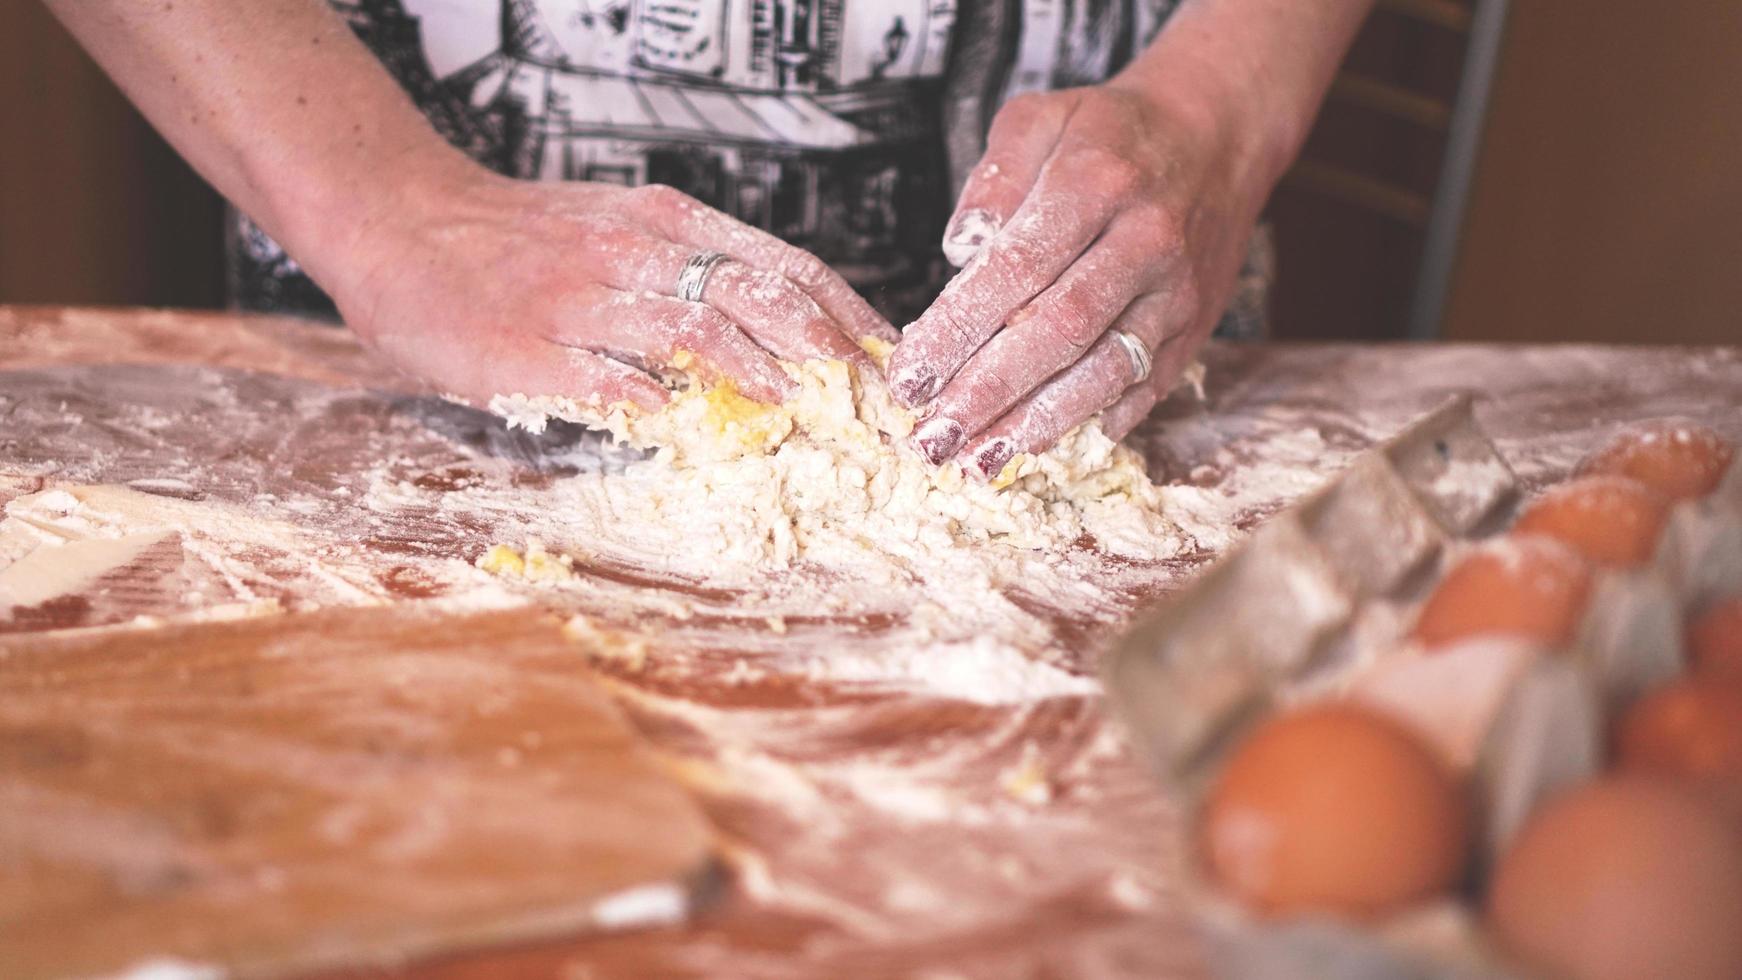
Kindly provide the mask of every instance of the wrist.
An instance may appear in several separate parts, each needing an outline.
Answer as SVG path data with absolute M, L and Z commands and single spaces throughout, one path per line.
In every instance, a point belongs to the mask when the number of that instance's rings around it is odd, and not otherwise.
M 1213 125 L 1235 155 L 1270 187 L 1294 161 L 1306 139 L 1330 80 L 1373 0 L 1196 0 L 1181 5 L 1149 48 L 1122 71 L 1114 83 L 1141 91 L 1172 106 L 1214 116 Z
M 492 175 L 428 130 L 392 145 L 384 141 L 361 141 L 323 159 L 318 167 L 274 166 L 264 169 L 278 179 L 260 184 L 268 215 L 256 216 L 321 287 L 336 298 L 347 292 L 391 251 L 399 230 L 455 195 L 466 182 Z
M 1136 93 L 1161 110 L 1162 117 L 1184 123 L 1202 145 L 1216 146 L 1238 175 L 1269 188 L 1291 164 L 1303 140 L 1308 125 L 1275 100 L 1255 80 L 1205 57 L 1205 51 L 1168 52 L 1158 46 L 1139 59 L 1108 84 Z

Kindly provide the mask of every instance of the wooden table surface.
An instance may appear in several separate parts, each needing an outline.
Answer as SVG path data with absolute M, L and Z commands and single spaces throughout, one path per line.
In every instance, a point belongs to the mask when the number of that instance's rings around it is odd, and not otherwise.
M 602 628 L 646 640 L 646 655 L 592 663 L 643 739 L 694 795 L 725 848 L 732 875 L 722 894 L 687 925 L 456 955 L 417 964 L 359 966 L 358 976 L 403 970 L 429 976 L 1174 976 L 1202 972 L 1198 944 L 1166 874 L 1174 813 L 1128 753 L 1090 683 L 1101 644 L 1138 606 L 1164 595 L 1226 545 L 1229 535 L 1206 535 L 1182 559 L 1120 571 L 1122 584 L 1091 609 L 1061 613 L 1043 596 L 1014 596 L 1051 623 L 1029 654 L 1077 686 L 992 698 L 935 685 L 875 683 L 827 668 L 832 650 L 910 659 L 917 651 L 879 647 L 899 617 L 793 617 L 783 633 L 736 611 L 749 600 L 602 561 L 580 569 L 593 590 L 510 589 L 508 598 L 560 614 L 593 613 Z M 490 544 L 525 532 L 520 514 L 457 514 L 439 503 L 457 488 L 539 489 L 563 478 L 589 444 L 573 433 L 533 438 L 437 400 L 370 361 L 341 330 L 283 320 L 145 311 L 0 307 L 0 503 L 61 486 L 133 485 L 157 500 L 191 496 L 245 516 L 230 543 L 231 575 L 169 589 L 142 583 L 49 610 L 0 610 L 0 637 L 127 624 L 143 613 L 171 620 L 227 603 L 287 609 L 392 603 L 449 604 L 499 584 L 469 564 Z M 1477 393 L 1477 415 L 1528 486 L 1560 478 L 1616 421 L 1687 414 L 1742 439 L 1742 350 L 1720 349 L 1324 345 L 1210 349 L 1207 403 L 1176 395 L 1133 437 L 1158 479 L 1233 534 L 1314 488 L 1351 458 L 1457 390 Z M 1045 793 L 1014 790 L 1011 773 L 1039 773 Z M 389 505 L 367 491 L 384 479 L 404 491 Z

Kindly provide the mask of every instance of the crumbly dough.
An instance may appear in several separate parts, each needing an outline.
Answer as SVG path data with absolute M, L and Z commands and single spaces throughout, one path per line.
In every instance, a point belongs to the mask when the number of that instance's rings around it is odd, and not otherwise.
M 758 566 L 787 566 L 810 558 L 827 563 L 873 552 L 915 560 L 966 548 L 993 547 L 1053 551 L 1089 544 L 1106 553 L 1141 559 L 1165 558 L 1179 550 L 1180 535 L 1164 513 L 1164 492 L 1149 480 L 1139 455 L 1107 438 L 1095 420 L 1077 428 L 1046 454 L 1018 456 L 989 484 L 968 476 L 954 462 L 932 467 L 905 445 L 915 417 L 891 398 L 879 375 L 859 372 L 841 360 L 783 365 L 800 390 L 782 405 L 766 405 L 741 396 L 730 384 L 705 385 L 691 379 L 660 411 L 648 414 L 625 402 L 606 407 L 566 397 L 498 395 L 489 407 L 515 425 L 539 432 L 552 417 L 608 430 L 620 442 L 655 452 L 623 473 L 592 476 L 596 511 L 618 521 L 682 529 L 713 545 L 717 557 Z M 887 357 L 888 345 L 873 343 L 867 348 L 879 361 Z
M 560 582 L 574 578 L 573 560 L 570 556 L 552 554 L 537 539 L 528 542 L 523 553 L 505 544 L 498 543 L 491 546 L 476 562 L 477 567 L 498 576 L 524 579 L 530 581 Z

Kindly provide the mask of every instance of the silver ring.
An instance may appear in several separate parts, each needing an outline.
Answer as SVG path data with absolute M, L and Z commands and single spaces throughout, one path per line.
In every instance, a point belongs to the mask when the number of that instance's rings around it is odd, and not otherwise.
M 1145 344 L 1133 334 L 1124 330 L 1112 330 L 1112 337 L 1124 350 L 1130 361 L 1134 377 L 1132 384 L 1140 383 L 1148 377 L 1152 368 L 1152 360 L 1150 352 Z
M 718 251 L 704 250 L 689 255 L 677 276 L 675 294 L 678 299 L 689 302 L 701 302 L 709 278 L 717 265 L 729 257 L 723 253 Z

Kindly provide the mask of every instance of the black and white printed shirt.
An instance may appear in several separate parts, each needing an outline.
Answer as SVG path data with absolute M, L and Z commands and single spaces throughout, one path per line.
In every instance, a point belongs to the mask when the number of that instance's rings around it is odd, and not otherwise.
M 995 109 L 1016 94 L 1096 83 L 1109 77 L 1146 46 L 1179 0 L 330 0 L 448 140 L 498 172 L 525 179 L 669 184 L 749 224 L 772 232 L 829 262 L 899 325 L 918 315 L 950 273 L 938 246 L 957 188 L 980 154 Z M 332 313 L 332 306 L 287 254 L 243 216 L 237 216 L 231 249 L 233 297 L 245 309 Z

